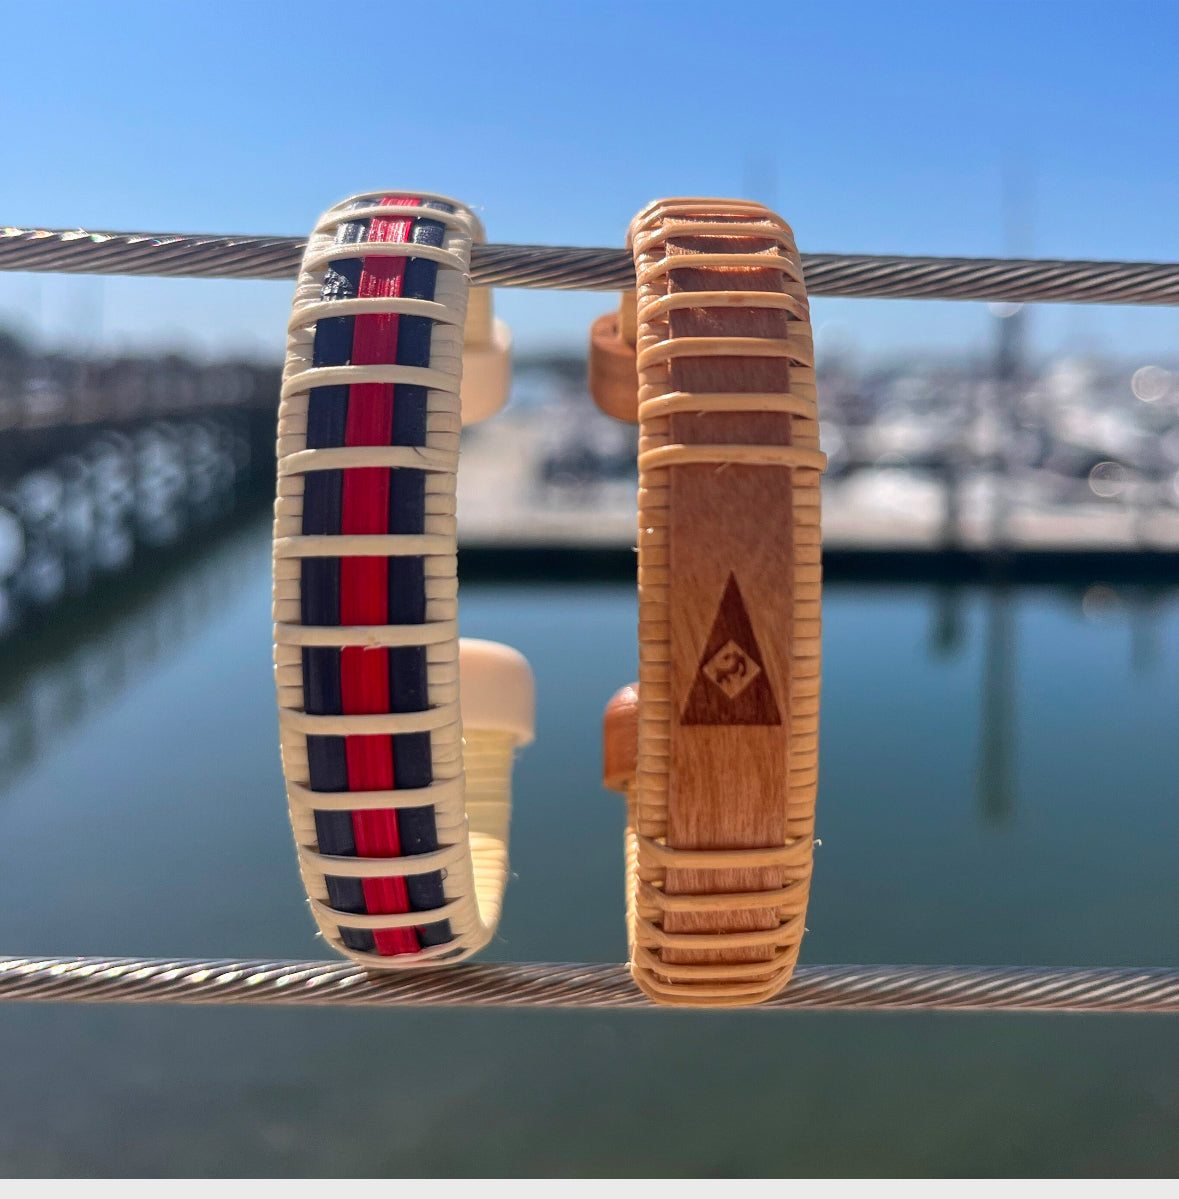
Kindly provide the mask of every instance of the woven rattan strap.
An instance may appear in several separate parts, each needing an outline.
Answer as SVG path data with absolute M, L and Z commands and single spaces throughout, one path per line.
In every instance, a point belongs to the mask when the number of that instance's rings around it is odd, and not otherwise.
M 470 254 L 483 229 L 472 211 L 454 201 L 424 193 L 371 193 L 328 210 L 307 244 L 293 305 L 279 417 L 277 502 L 274 532 L 274 638 L 283 767 L 300 866 L 313 913 L 327 941 L 369 968 L 400 969 L 460 961 L 488 942 L 498 921 L 506 878 L 511 759 L 518 729 L 468 728 L 465 743 L 460 712 L 455 506 L 464 326 L 467 317 Z
M 629 929 L 634 977 L 647 994 L 663 1003 L 726 1006 L 764 1001 L 786 985 L 798 957 L 811 875 L 817 763 L 821 588 L 818 429 L 809 308 L 799 258 L 789 227 L 754 202 L 668 199 L 641 211 L 629 230 L 638 280 L 636 353 L 639 421 L 639 651 L 637 774 L 628 796 Z

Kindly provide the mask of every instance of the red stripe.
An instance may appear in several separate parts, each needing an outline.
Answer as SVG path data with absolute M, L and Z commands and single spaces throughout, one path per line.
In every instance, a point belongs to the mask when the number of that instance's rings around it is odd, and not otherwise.
M 341 558 L 341 624 L 384 624 L 388 619 L 388 571 L 386 558 Z M 386 650 L 349 647 L 341 651 L 342 708 L 345 714 L 385 713 L 391 708 Z M 341 534 L 376 534 L 388 532 L 390 470 L 364 468 L 344 471 Z M 389 445 L 392 437 L 394 393 L 393 384 L 355 384 L 350 387 L 345 445 Z M 383 736 L 349 736 L 345 740 L 350 790 L 363 791 L 395 787 L 391 739 Z M 353 365 L 393 363 L 397 358 L 398 316 L 366 314 L 355 317 L 352 361 Z M 353 812 L 352 820 L 359 857 L 397 857 L 401 851 L 395 810 Z M 405 258 L 365 257 L 358 291 L 359 297 L 387 297 L 401 295 Z M 406 886 L 402 878 L 362 880 L 368 913 L 380 914 L 410 911 Z M 412 928 L 374 931 L 375 950 L 385 956 L 417 952 L 420 947 Z M 404 243 L 408 241 L 413 223 L 406 219 L 371 220 L 368 241 Z M 386 197 L 381 205 L 418 205 L 416 198 Z

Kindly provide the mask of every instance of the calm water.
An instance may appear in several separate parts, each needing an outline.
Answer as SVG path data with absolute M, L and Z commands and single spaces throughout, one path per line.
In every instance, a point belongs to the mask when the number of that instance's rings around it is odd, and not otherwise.
M 175 1175 L 268 1174 L 1150 1174 L 1179 1172 L 1179 1019 L 1142 1017 L 265 1010 L 17 1006 L 0 1010 L 0 1173 Z M 942 589 L 926 586 L 829 586 L 825 612 L 825 684 L 818 850 L 804 961 L 1179 965 L 1179 593 L 1136 589 Z M 268 530 L 262 517 L 187 565 L 19 650 L 9 643 L 0 672 L 0 951 L 15 953 L 321 957 L 296 876 L 279 770 L 269 653 Z M 633 591 L 621 585 L 477 585 L 464 589 L 464 633 L 513 643 L 532 659 L 541 699 L 538 740 L 518 765 L 512 884 L 494 958 L 616 961 L 624 955 L 620 800 L 598 786 L 600 711 L 607 696 L 635 674 Z

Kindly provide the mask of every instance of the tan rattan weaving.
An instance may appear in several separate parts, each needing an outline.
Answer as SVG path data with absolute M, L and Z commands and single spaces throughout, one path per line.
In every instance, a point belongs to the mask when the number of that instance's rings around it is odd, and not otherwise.
M 631 351 L 628 308 L 595 326 L 590 369 L 595 398 L 606 411 L 639 419 L 639 689 L 617 697 L 607 715 L 607 781 L 628 791 L 628 918 L 633 976 L 647 994 L 664 1003 L 707 1006 L 747 1005 L 772 996 L 787 983 L 798 956 L 810 883 L 817 774 L 821 571 L 818 427 L 809 311 L 800 261 L 789 226 L 758 203 L 710 199 L 672 199 L 650 205 L 636 217 L 628 233 L 638 275 Z

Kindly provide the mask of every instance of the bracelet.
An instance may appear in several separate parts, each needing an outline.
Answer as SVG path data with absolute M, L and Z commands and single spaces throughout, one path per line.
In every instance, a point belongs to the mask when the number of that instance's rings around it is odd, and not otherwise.
M 817 776 L 821 579 L 819 480 L 826 458 L 819 450 L 813 351 L 806 288 L 792 232 L 776 215 L 755 202 L 674 198 L 651 204 L 632 221 L 628 237 L 636 265 L 637 293 L 624 297 L 620 312 L 595 321 L 591 336 L 590 385 L 600 408 L 640 425 L 638 514 L 639 682 L 612 699 L 604 723 L 606 785 L 628 793 L 628 928 L 633 978 L 651 998 L 670 1005 L 731 1006 L 764 1001 L 785 987 L 797 961 L 810 885 Z
M 279 410 L 274 538 L 274 646 L 282 761 L 299 864 L 311 909 L 323 935 L 339 952 L 372 969 L 403 969 L 462 961 L 488 942 L 498 922 L 506 880 L 511 768 L 515 748 L 533 739 L 533 682 L 526 660 L 508 647 L 458 638 L 455 487 L 461 425 L 488 416 L 504 404 L 510 384 L 510 335 L 492 316 L 489 290 L 469 288 L 470 247 L 484 238 L 481 224 L 468 207 L 433 193 L 377 193 L 355 196 L 328 210 L 308 241 L 295 291 Z

